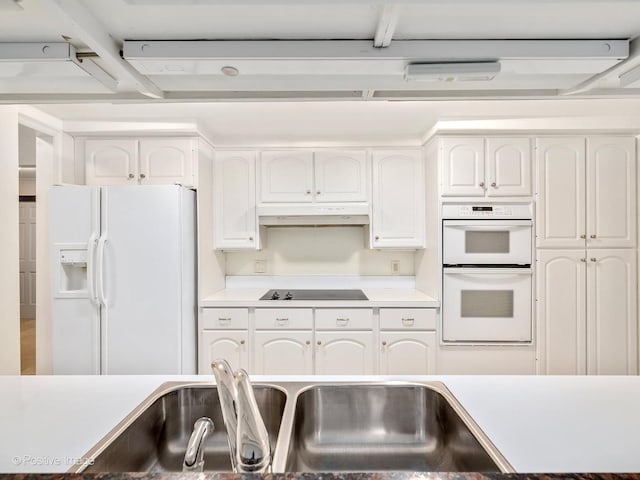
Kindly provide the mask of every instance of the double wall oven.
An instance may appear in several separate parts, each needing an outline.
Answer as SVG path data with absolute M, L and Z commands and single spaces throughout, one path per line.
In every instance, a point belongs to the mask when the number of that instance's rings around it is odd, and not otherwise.
M 475 205 L 445 204 L 442 208 L 443 227 L 442 233 L 443 285 L 442 298 L 442 338 L 444 342 L 461 343 L 485 343 L 530 342 L 532 338 L 532 248 L 533 228 L 531 204 L 485 204 Z

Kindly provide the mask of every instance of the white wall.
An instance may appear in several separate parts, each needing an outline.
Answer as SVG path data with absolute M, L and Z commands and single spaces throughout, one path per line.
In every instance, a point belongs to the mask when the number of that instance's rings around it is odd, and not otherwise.
M 18 217 L 18 166 L 19 160 L 18 107 L 0 106 L 0 224 L 2 229 L 0 236 L 0 374 L 20 374 L 20 368 L 19 280 L 19 240 Z
M 267 229 L 263 241 L 265 248 L 260 251 L 227 252 L 226 275 L 254 275 L 254 261 L 260 259 L 267 260 L 267 275 L 391 275 L 391 260 L 398 260 L 400 264 L 399 275 L 414 275 L 414 251 L 404 251 L 370 250 L 366 248 L 366 226 L 332 226 L 328 227 L 271 227 Z

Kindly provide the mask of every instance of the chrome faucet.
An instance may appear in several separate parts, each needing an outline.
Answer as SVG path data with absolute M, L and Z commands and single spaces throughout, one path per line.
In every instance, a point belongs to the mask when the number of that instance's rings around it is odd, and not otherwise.
M 258 408 L 248 374 L 242 369 L 234 372 L 228 362 L 222 359 L 216 359 L 211 365 L 216 381 L 218 394 L 228 438 L 232 466 L 234 471 L 240 473 L 263 473 L 269 471 L 271 464 L 271 452 L 268 433 Z
M 207 438 L 214 430 L 214 424 L 210 418 L 206 417 L 201 417 L 195 422 L 193 431 L 189 439 L 183 463 L 183 472 L 202 472 L 204 465 L 204 444 Z

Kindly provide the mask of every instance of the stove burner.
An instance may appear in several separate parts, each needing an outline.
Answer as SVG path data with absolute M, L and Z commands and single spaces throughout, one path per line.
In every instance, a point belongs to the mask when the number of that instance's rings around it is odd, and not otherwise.
M 322 289 L 314 290 L 298 289 L 300 290 L 293 289 L 287 290 L 283 289 L 277 290 L 276 289 L 267 291 L 259 300 L 369 300 L 361 290 L 336 290 Z

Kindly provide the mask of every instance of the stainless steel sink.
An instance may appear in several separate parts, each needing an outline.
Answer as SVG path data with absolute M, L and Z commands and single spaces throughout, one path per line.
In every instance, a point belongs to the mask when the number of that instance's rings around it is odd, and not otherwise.
M 272 469 L 274 473 L 290 472 L 415 471 L 448 471 L 513 472 L 513 469 L 446 387 L 438 382 L 392 383 L 388 382 L 366 383 L 278 382 L 272 385 L 254 385 L 256 399 L 267 428 L 273 454 Z M 203 415 L 213 419 L 215 429 L 205 442 L 204 471 L 231 471 L 228 443 L 216 388 L 209 383 L 173 383 L 163 385 L 129 415 L 82 458 L 93 459 L 93 464 L 75 465 L 69 472 L 148 472 L 181 471 L 187 444 L 195 421 Z
M 481 444 L 461 415 L 465 413 L 446 389 L 437 385 L 353 385 L 316 386 L 298 394 L 285 470 L 321 472 L 336 471 L 344 472 L 363 471 L 426 471 L 457 472 L 462 471 L 501 472 L 500 468 Z
M 93 464 L 86 467 L 83 472 L 181 472 L 187 444 L 195 421 L 203 415 L 213 419 L 215 431 L 206 440 L 204 458 L 205 471 L 231 471 L 229 448 L 216 388 L 212 386 L 195 385 L 187 386 L 167 387 L 140 406 L 85 457 L 94 459 Z M 272 450 L 275 445 L 287 396 L 284 391 L 272 386 L 255 385 L 254 388 L 255 396 L 269 434 Z

